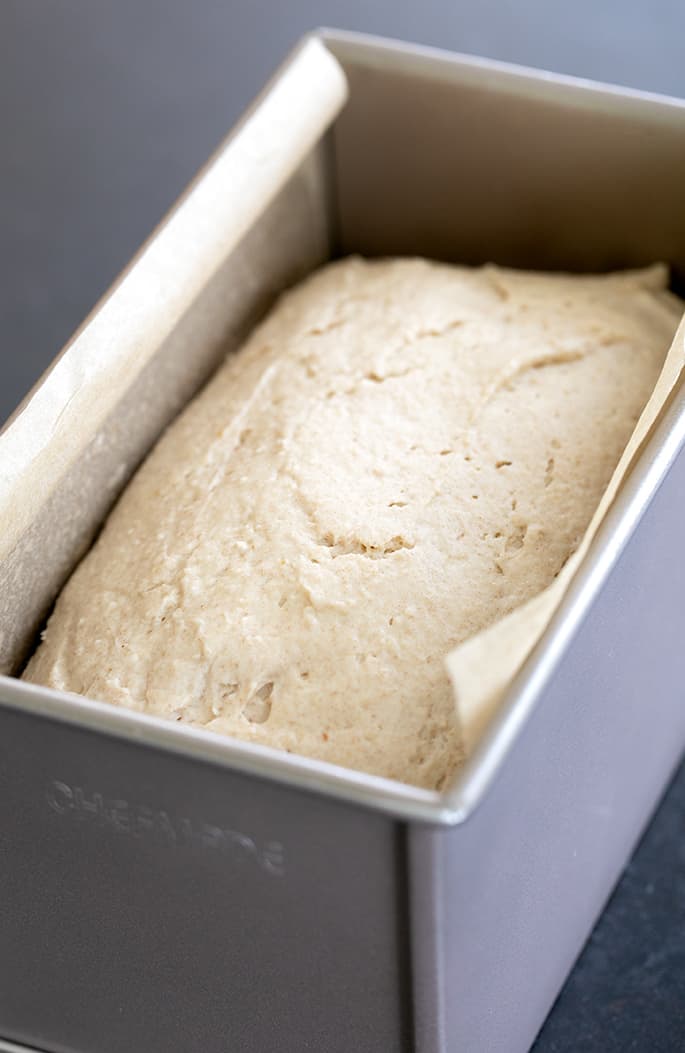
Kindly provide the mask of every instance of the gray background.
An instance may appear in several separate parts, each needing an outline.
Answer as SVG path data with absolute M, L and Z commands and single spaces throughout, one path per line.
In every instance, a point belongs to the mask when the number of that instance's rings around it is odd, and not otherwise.
M 319 24 L 363 30 L 685 97 L 685 1 L 671 0 L 557 3 L 553 0 L 473 0 L 464 3 L 339 0 L 318 3 L 211 0 L 0 0 L 0 422 L 8 415 L 300 35 Z M 659 812 L 541 1034 L 535 1051 L 655 1052 L 685 1049 L 685 780 L 682 772 Z

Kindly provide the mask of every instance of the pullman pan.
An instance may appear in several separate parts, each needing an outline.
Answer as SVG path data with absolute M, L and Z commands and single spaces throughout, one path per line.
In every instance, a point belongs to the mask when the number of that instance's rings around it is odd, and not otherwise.
M 156 436 L 281 289 L 334 254 L 418 254 L 476 264 L 487 261 L 539 269 L 600 270 L 667 260 L 677 284 L 685 275 L 685 103 L 333 30 L 306 38 L 12 420 L 2 438 L 2 487 L 14 500 L 0 539 L 0 865 L 0 1047 L 67 1053 L 325 1051 L 329 1053 L 521 1053 L 528 1049 L 679 760 L 685 739 L 682 502 L 685 491 L 685 394 L 674 390 L 548 628 L 508 688 L 505 701 L 468 763 L 441 795 L 232 740 L 21 682 L 16 677 L 55 596 L 127 479 Z

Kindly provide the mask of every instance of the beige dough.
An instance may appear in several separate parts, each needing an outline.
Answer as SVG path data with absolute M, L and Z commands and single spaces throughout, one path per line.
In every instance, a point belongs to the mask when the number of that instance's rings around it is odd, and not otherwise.
M 350 258 L 325 267 L 282 297 L 270 315 L 166 432 L 120 499 L 97 542 L 66 585 L 25 676 L 29 680 L 425 787 L 440 788 L 461 761 L 461 740 L 444 659 L 447 652 L 549 585 L 577 546 L 658 376 L 683 306 L 665 292 L 665 267 L 598 277 L 534 274 L 494 268 L 471 269 L 414 259 L 370 261 Z

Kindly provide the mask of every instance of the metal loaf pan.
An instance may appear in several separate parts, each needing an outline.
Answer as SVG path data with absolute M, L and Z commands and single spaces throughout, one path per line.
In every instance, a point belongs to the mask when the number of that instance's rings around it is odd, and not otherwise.
M 58 1053 L 128 1053 L 132 1050 L 365 1053 L 523 1053 L 532 1041 L 678 760 L 685 738 L 681 503 L 685 485 L 685 401 L 673 395 L 548 630 L 512 685 L 501 713 L 452 787 L 443 796 L 253 747 L 0 676 L 0 1034 L 6 1042 Z M 78 426 L 91 430 L 76 456 L 51 462 L 35 492 L 35 512 L 0 565 L 4 600 L 16 613 L 4 635 L 6 672 L 16 673 L 49 605 L 131 471 L 169 419 L 280 289 L 331 255 L 412 253 L 473 263 L 489 260 L 528 267 L 594 270 L 668 260 L 678 283 L 685 275 L 685 105 L 671 100 L 351 34 L 323 31 L 301 45 L 167 222 L 69 349 L 104 340 L 114 313 L 157 254 L 170 274 L 201 263 L 168 254 L 169 238 L 190 215 L 226 151 L 235 150 L 307 52 L 335 54 L 349 85 L 349 100 L 328 130 L 322 130 L 237 239 L 221 250 L 139 371 L 122 388 L 113 412 Z M 116 331 L 119 341 L 143 341 L 147 315 L 128 312 Z M 249 150 L 240 161 L 251 180 L 265 165 Z M 23 409 L 31 410 L 58 374 L 58 363 Z

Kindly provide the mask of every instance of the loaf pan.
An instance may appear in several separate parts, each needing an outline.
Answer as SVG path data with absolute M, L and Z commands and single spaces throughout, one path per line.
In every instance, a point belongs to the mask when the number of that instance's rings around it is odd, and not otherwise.
M 5 505 L 0 580 L 0 1003 L 0 1047 L 66 1053 L 190 1052 L 521 1053 L 528 1049 L 678 761 L 685 741 L 682 497 L 685 492 L 685 399 L 675 389 L 546 632 L 513 681 L 485 737 L 445 793 L 434 793 L 254 746 L 22 682 L 17 677 L 61 584 L 91 541 L 113 500 L 161 430 L 284 287 L 335 254 L 417 254 L 463 262 L 588 271 L 668 261 L 677 287 L 685 275 L 685 106 L 674 100 L 328 29 L 305 39 L 17 413 L 2 437 Z M 119 363 L 113 374 L 97 372 L 109 360 Z

